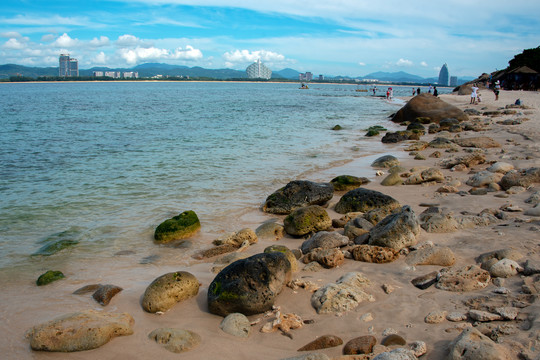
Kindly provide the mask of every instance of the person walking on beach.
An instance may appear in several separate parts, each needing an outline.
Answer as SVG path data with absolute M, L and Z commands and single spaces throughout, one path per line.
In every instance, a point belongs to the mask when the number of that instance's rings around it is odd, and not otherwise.
M 471 97 L 470 104 L 476 104 L 477 99 L 477 95 L 478 87 L 477 88 L 476 84 L 473 84 L 472 88 L 471 86 Z
M 435 85 L 434 87 L 433 94 L 436 98 L 438 95 L 438 91 Z
M 416 91 L 417 95 L 419 95 L 421 91 L 419 87 L 418 87 Z
M 428 92 L 429 93 L 431 94 L 432 90 L 432 87 L 430 83 L 429 87 Z
M 414 97 L 416 93 L 416 91 L 413 87 L 412 89 L 412 96 Z
M 494 92 L 495 96 L 495 100 L 497 101 L 499 97 L 499 93 L 501 88 L 500 83 L 500 82 L 498 79 L 495 83 Z

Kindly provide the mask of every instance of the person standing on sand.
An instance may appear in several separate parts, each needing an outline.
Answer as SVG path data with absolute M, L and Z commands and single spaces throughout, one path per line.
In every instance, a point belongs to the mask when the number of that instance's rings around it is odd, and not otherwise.
M 494 92 L 495 96 L 495 100 L 497 101 L 499 97 L 500 87 L 501 89 L 500 82 L 498 79 L 495 83 Z
M 416 93 L 416 91 L 413 87 L 412 89 L 412 96 L 414 97 Z
M 436 98 L 438 95 L 438 91 L 435 85 L 434 87 L 433 94 Z
M 419 95 L 421 91 L 419 87 L 418 87 L 416 92 L 417 94 L 418 95 Z
M 472 84 L 474 85 L 471 87 L 472 92 L 471 93 L 471 97 L 470 104 L 476 104 L 477 99 L 477 95 L 478 87 L 477 88 L 476 84 Z

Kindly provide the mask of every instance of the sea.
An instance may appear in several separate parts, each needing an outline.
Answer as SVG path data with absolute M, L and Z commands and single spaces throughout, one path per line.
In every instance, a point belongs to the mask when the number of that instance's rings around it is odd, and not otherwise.
M 374 125 L 397 127 L 387 118 L 405 103 L 400 100 L 387 101 L 384 97 L 387 88 L 379 86 L 376 96 L 350 84 L 310 84 L 309 90 L 300 89 L 296 83 L 180 82 L 104 82 L 0 83 L 0 271 L 44 266 L 43 262 L 52 259 L 75 262 L 112 257 L 119 252 L 149 254 L 158 246 L 153 241 L 154 228 L 161 222 L 186 210 L 195 210 L 202 224 L 202 233 L 211 238 L 226 232 L 239 230 L 242 215 L 247 211 L 257 211 L 271 193 L 295 179 L 309 179 L 316 172 L 384 151 L 380 138 L 365 138 L 365 129 Z M 58 240 L 71 241 L 73 245 L 53 255 L 36 255 L 44 246 Z M 394 97 L 411 96 L 412 86 L 394 87 Z M 333 130 L 334 125 L 340 125 L 343 130 Z M 360 171 L 350 175 L 367 176 Z

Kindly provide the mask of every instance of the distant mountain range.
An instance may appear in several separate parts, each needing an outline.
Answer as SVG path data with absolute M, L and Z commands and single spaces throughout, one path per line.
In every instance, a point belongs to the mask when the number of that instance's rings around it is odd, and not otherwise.
M 139 77 L 152 77 L 158 75 L 173 77 L 187 76 L 191 78 L 235 79 L 240 79 L 247 78 L 245 71 L 229 69 L 208 69 L 200 67 L 190 67 L 178 65 L 172 65 L 160 63 L 146 63 L 130 68 L 117 68 L 95 67 L 88 69 L 79 69 L 79 76 L 93 76 L 93 71 L 118 71 L 122 72 L 135 71 L 139 73 Z M 330 76 L 324 75 L 326 80 L 340 79 L 349 80 L 375 80 L 391 82 L 432 83 L 437 83 L 437 78 L 425 78 L 400 71 L 402 72 L 375 72 L 361 77 L 335 76 Z M 14 76 L 20 76 L 34 78 L 45 76 L 49 76 L 53 77 L 58 76 L 58 67 L 30 67 L 12 64 L 0 65 L 0 78 L 8 78 Z M 300 72 L 289 68 L 272 72 L 272 79 L 284 79 L 295 80 L 299 79 Z M 475 78 L 470 77 L 464 78 L 459 79 L 459 84 Z

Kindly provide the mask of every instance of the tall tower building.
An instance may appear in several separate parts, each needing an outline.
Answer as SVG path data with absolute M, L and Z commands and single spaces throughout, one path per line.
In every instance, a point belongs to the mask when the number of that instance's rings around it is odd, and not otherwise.
M 270 79 L 272 74 L 272 71 L 263 64 L 261 63 L 260 59 L 255 62 L 247 67 L 246 71 L 248 78 Z
M 78 61 L 77 59 L 71 58 L 70 58 L 69 54 L 61 54 L 59 57 L 59 76 L 62 77 L 75 77 L 79 76 Z
M 444 86 L 448 86 L 449 82 L 449 73 L 448 68 L 446 62 L 442 67 L 440 71 L 438 80 L 438 84 Z

